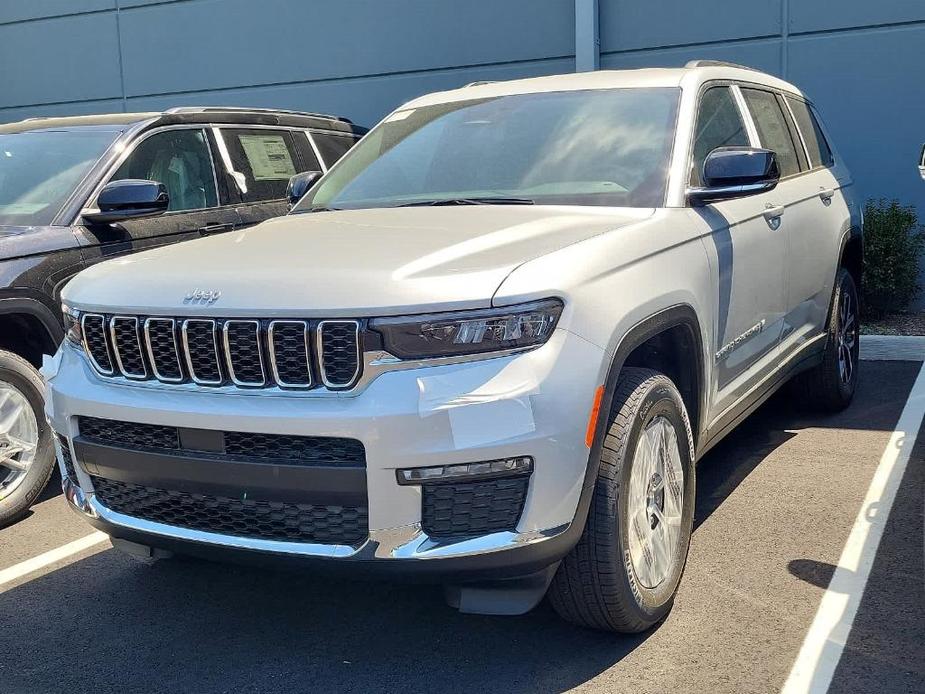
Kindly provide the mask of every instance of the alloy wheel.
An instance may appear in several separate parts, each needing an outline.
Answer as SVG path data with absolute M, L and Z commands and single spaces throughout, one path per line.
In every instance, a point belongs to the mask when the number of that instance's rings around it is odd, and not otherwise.
M 629 549 L 634 572 L 640 583 L 647 588 L 654 589 L 671 575 L 676 559 L 678 543 L 680 539 L 683 504 L 683 470 L 676 430 L 665 416 L 658 416 L 649 423 L 641 434 L 633 459 L 628 493 Z
M 859 327 L 856 310 L 856 303 L 850 293 L 842 291 L 839 308 L 839 317 L 836 342 L 838 361 L 839 377 L 842 384 L 846 386 L 852 382 L 857 366 L 857 360 L 858 352 L 857 348 Z
M 34 412 L 27 398 L 19 389 L 8 383 L 0 382 L 0 499 L 8 496 L 22 483 L 35 460 L 39 439 L 39 426 Z

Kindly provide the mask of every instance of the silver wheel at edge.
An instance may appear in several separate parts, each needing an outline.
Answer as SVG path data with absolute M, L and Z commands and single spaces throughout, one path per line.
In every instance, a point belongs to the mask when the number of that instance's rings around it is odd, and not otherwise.
M 843 291 L 840 296 L 838 329 L 836 338 L 839 374 L 840 381 L 846 385 L 850 384 L 856 368 L 856 353 L 855 344 L 857 340 L 858 322 L 852 294 Z
M 35 460 L 39 441 L 39 426 L 34 411 L 25 395 L 12 384 L 0 381 L 0 499 L 9 495 L 22 484 Z
M 627 504 L 629 549 L 634 571 L 641 584 L 648 588 L 656 588 L 672 573 L 681 533 L 683 501 L 683 468 L 675 429 L 663 415 L 652 420 L 641 434 L 633 457 Z

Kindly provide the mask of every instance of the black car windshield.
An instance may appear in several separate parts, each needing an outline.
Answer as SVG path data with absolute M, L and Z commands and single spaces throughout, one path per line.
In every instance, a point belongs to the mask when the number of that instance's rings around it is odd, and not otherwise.
M 51 223 L 73 190 L 116 138 L 119 132 L 87 129 L 63 131 L 34 131 L 0 134 L 0 225 L 47 225 Z
M 680 92 L 679 88 L 630 88 L 522 94 L 453 102 L 395 112 L 372 131 L 299 203 L 294 212 L 383 207 L 418 204 L 549 204 L 648 207 L 663 206 Z

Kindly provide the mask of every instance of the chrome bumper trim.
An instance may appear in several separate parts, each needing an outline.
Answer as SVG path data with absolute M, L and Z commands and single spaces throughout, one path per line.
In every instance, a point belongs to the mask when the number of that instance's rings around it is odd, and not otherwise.
M 567 531 L 569 524 L 546 530 L 521 533 L 513 532 L 500 532 L 468 539 L 449 541 L 431 539 L 417 523 L 401 527 L 369 532 L 369 538 L 359 546 L 300 543 L 239 537 L 193 530 L 140 519 L 113 511 L 102 505 L 92 492 L 85 493 L 67 477 L 63 477 L 64 496 L 76 511 L 84 515 L 125 529 L 168 539 L 192 542 L 231 549 L 263 552 L 281 555 L 354 560 L 421 560 L 458 558 L 483 555 L 550 540 Z

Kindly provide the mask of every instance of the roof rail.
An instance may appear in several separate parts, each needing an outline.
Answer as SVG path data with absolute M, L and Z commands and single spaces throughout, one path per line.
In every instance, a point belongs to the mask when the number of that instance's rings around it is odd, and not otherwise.
M 758 69 L 748 66 L 726 61 L 712 60 L 692 60 L 685 64 L 684 68 L 713 67 L 726 67 L 742 69 L 752 71 L 759 71 Z
M 172 114 L 195 113 L 219 113 L 223 112 L 242 113 L 282 114 L 321 118 L 353 124 L 351 120 L 345 117 L 327 114 L 286 109 L 238 107 L 203 107 L 190 106 L 186 107 L 174 107 L 166 110 L 164 113 Z
M 495 82 L 494 80 L 479 80 L 481 81 L 476 81 L 466 84 L 465 84 L 463 88 L 466 88 L 491 84 Z

